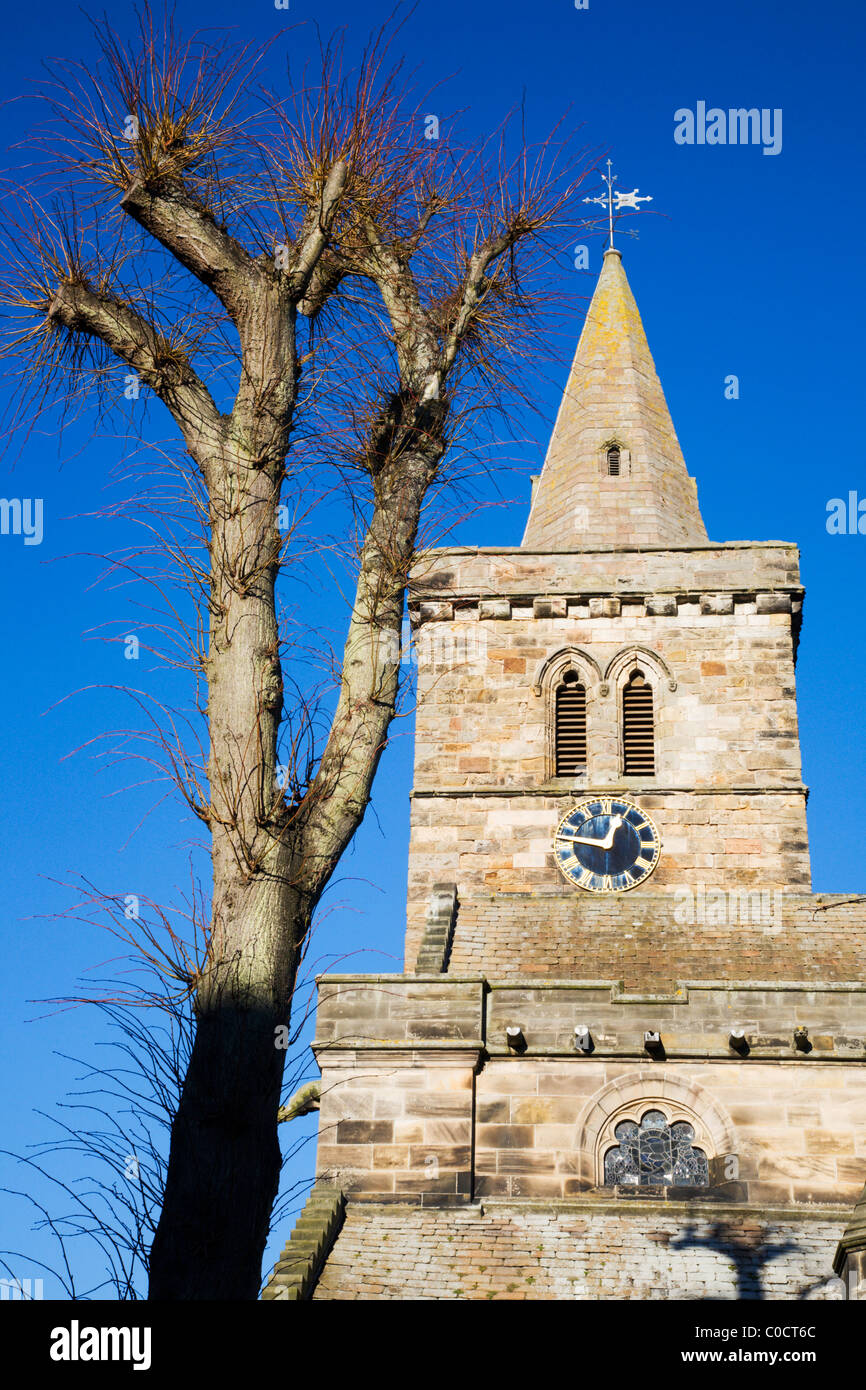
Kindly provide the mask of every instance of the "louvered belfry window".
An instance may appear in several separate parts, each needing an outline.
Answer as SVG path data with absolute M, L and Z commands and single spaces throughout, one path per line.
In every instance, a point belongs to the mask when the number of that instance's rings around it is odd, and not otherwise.
M 636 670 L 632 674 L 623 691 L 623 731 L 624 775 L 654 775 L 654 727 L 652 686 L 646 680 L 642 671 Z
M 620 476 L 621 453 L 619 447 L 614 446 L 608 449 L 607 456 L 608 472 L 609 476 Z
M 555 760 L 557 777 L 584 771 L 586 767 L 587 753 L 586 689 L 580 682 L 576 672 L 568 671 L 556 691 L 555 723 Z

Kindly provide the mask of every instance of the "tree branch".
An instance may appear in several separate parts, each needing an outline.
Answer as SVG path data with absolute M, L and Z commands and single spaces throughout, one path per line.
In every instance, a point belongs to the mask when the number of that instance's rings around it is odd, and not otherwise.
M 128 305 L 110 295 L 99 293 L 80 283 L 60 282 L 47 314 L 48 320 L 58 322 L 71 332 L 85 334 L 99 339 L 121 360 L 131 367 L 165 404 L 181 429 L 189 452 L 199 461 L 203 456 L 202 444 L 209 453 L 219 448 L 224 434 L 224 422 L 209 392 L 190 364 L 186 354 L 175 346 L 148 321 Z
M 471 256 L 462 284 L 458 310 L 454 323 L 444 342 L 442 353 L 442 371 L 446 376 L 455 360 L 461 344 L 477 311 L 481 297 L 480 292 L 485 282 L 491 265 L 506 251 L 517 244 L 530 230 L 522 219 L 486 240 L 480 249 Z
M 178 180 L 166 190 L 155 192 L 136 181 L 121 199 L 121 207 L 187 269 L 215 294 L 236 324 L 242 315 L 245 304 L 244 290 L 253 272 L 253 261 L 246 249 L 224 229 L 218 226 L 210 213 L 196 201 Z
M 303 1115 L 316 1111 L 320 1109 L 321 1081 L 312 1081 L 300 1087 L 292 1096 L 287 1104 L 279 1108 L 277 1116 L 278 1123 L 286 1122 Z
M 349 167 L 347 159 L 340 159 L 334 163 L 323 186 L 317 207 L 306 221 L 296 242 L 297 250 L 296 264 L 290 274 L 293 296 L 302 312 L 306 312 L 300 304 L 306 292 L 323 251 L 328 243 L 336 216 L 348 178 Z

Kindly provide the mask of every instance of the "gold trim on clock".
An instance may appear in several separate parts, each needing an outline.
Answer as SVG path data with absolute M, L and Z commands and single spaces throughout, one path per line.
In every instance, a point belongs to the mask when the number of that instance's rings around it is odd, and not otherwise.
M 586 891 L 601 894 L 621 893 L 640 886 L 650 877 L 660 859 L 661 841 L 658 829 L 651 816 L 636 803 L 626 798 L 614 796 L 596 796 L 576 804 L 561 820 L 554 837 L 553 852 L 557 867 L 569 883 Z

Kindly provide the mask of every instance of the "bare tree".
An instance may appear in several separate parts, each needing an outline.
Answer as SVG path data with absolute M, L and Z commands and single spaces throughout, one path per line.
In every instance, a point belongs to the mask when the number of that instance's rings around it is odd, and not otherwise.
M 194 997 L 195 1034 L 175 1115 L 161 1213 L 150 1256 L 151 1299 L 254 1298 L 281 1165 L 277 1131 L 284 1053 L 274 1042 L 288 1022 L 300 955 L 317 905 L 364 814 L 401 689 L 399 655 L 406 583 L 426 505 L 447 479 L 446 454 L 476 411 L 518 391 L 514 379 L 537 321 L 543 270 L 557 249 L 547 243 L 585 175 L 575 162 L 560 171 L 551 142 L 532 155 L 507 125 L 480 148 L 460 150 L 443 138 L 426 141 L 397 67 L 386 67 L 389 38 L 380 34 L 351 78 L 342 77 L 340 48 L 326 49 L 313 81 L 251 105 L 250 87 L 263 53 L 180 37 L 145 11 L 139 42 L 128 49 L 105 25 L 97 27 L 98 66 L 58 68 L 48 98 L 65 139 L 52 212 L 20 189 L 3 300 L 26 324 L 10 336 L 6 352 L 19 363 L 28 407 L 63 372 L 72 401 L 119 361 L 163 403 L 179 430 L 186 453 L 185 483 L 204 527 L 204 557 L 184 556 L 185 575 L 201 603 L 200 641 L 193 659 L 206 689 L 206 750 L 200 766 L 173 728 L 163 734 L 170 771 L 209 834 L 213 879 L 203 954 L 187 980 Z M 304 398 L 355 514 L 358 538 L 354 597 L 331 710 L 320 739 L 307 696 L 286 700 L 286 684 L 300 688 L 280 634 L 276 586 L 287 551 L 278 524 L 280 506 L 303 507 L 299 463 L 310 455 L 292 441 Z M 280 740 L 288 730 L 290 773 L 278 776 Z M 235 375 L 225 403 L 215 387 Z

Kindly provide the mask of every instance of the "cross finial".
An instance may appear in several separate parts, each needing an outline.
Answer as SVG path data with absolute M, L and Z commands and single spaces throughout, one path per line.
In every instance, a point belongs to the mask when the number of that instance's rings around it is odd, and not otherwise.
M 614 191 L 613 186 L 618 177 L 612 174 L 611 160 L 607 159 L 607 174 L 602 174 L 602 179 L 608 191 L 604 194 L 594 198 L 586 197 L 582 201 L 607 207 L 609 220 L 609 250 L 614 248 L 614 213 L 626 208 L 639 211 L 638 204 L 653 200 L 651 195 L 638 196 L 640 191 L 636 188 L 630 193 Z

